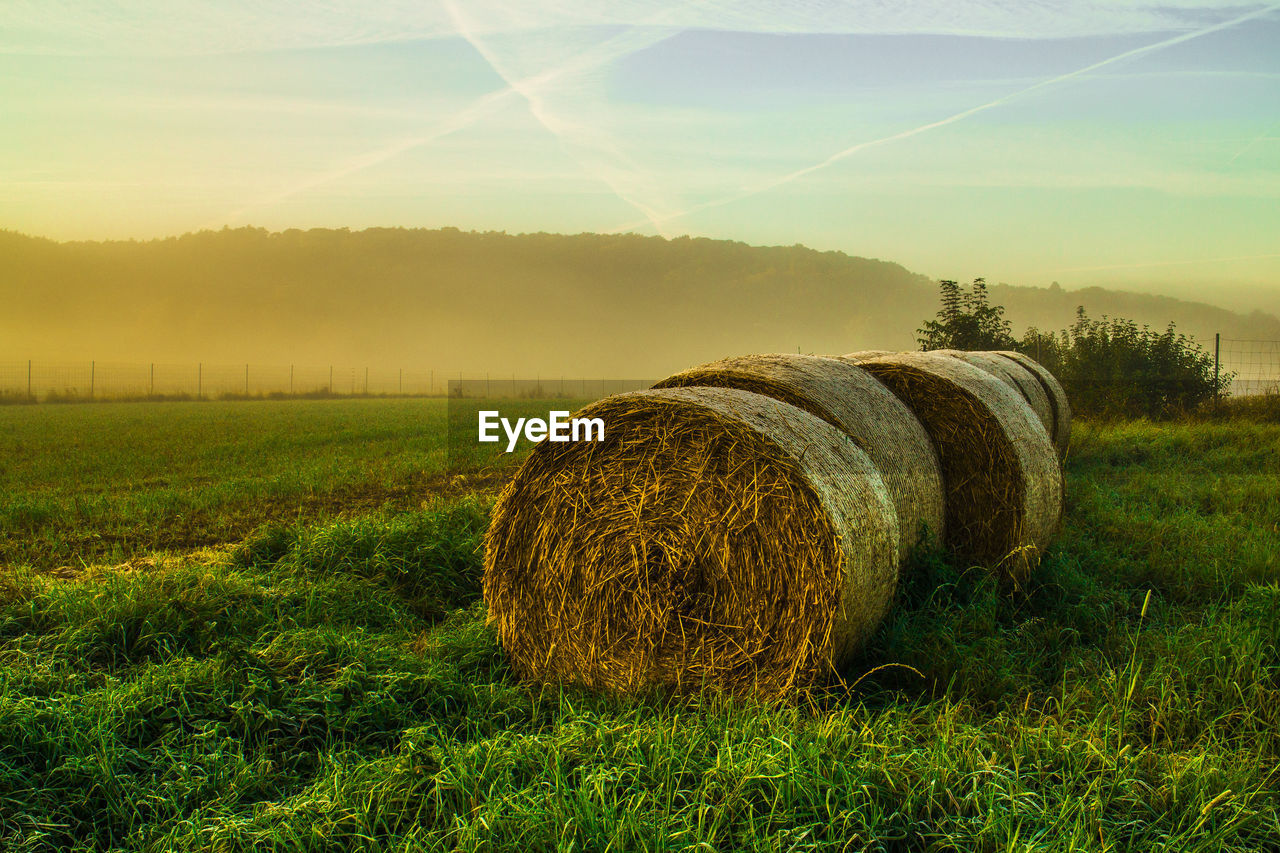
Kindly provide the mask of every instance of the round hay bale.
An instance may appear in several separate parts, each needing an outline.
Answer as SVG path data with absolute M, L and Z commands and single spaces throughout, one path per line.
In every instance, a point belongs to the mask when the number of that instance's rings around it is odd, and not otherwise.
M 1031 571 L 1060 522 L 1063 500 L 1061 468 L 1048 436 L 1025 402 L 1007 385 L 986 372 L 959 359 L 925 353 L 902 353 L 862 362 L 861 366 L 882 381 L 913 411 L 930 434 L 939 452 L 947 499 L 946 529 L 949 543 L 967 559 L 992 567 L 1020 581 Z
M 878 350 L 864 350 L 847 354 L 841 358 L 857 361 L 865 359 L 874 358 L 892 354 L 892 351 Z
M 838 359 L 796 354 L 773 354 L 729 358 L 681 372 L 656 384 L 655 388 L 696 387 L 734 388 L 768 396 L 809 412 L 840 429 L 868 454 L 883 479 L 897 510 L 900 534 L 899 554 L 902 559 L 921 541 L 926 531 L 941 540 L 944 535 L 945 509 L 940 463 L 931 439 L 910 410 L 876 379 L 861 368 Z
M 1017 351 L 1000 351 L 995 353 L 1016 363 L 1032 374 L 1041 384 L 1049 401 L 1054 417 L 1053 441 L 1061 458 L 1065 458 L 1069 446 L 1071 429 L 1071 411 L 1065 390 L 1053 373 L 1031 357 Z
M 897 521 L 891 500 L 871 460 L 846 436 L 819 418 L 773 399 L 733 389 L 689 388 L 622 393 L 591 404 L 577 416 L 604 419 L 604 441 L 538 444 L 497 500 L 485 541 L 484 598 L 515 671 L 534 680 L 631 692 L 655 685 L 682 691 L 711 685 L 733 693 L 776 698 L 827 675 L 872 633 L 889 606 L 897 584 Z
M 1016 390 L 1027 403 L 1040 421 L 1046 432 L 1052 439 L 1055 427 L 1052 405 L 1040 381 L 1019 365 L 1011 364 L 1009 360 L 993 352 L 952 350 L 936 350 L 931 353 L 954 357 L 980 368 Z

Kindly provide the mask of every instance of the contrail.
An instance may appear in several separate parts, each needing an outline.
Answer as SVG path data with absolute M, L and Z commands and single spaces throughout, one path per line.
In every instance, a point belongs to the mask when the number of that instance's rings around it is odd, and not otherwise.
M 538 90 L 514 79 L 501 61 L 472 30 L 453 0 L 442 0 L 442 4 L 458 31 L 499 75 L 527 101 L 531 114 L 546 130 L 558 139 L 575 158 L 582 169 L 606 185 L 621 200 L 641 212 L 649 224 L 660 233 L 664 233 L 662 222 L 678 214 L 661 215 L 657 210 L 633 196 L 606 163 L 592 163 L 573 153 L 575 148 L 594 148 L 607 156 L 611 155 L 631 167 L 634 173 L 640 170 L 610 141 L 594 144 L 574 138 L 573 125 L 552 114 L 547 108 Z M 642 47 L 669 37 L 671 31 L 663 31 L 659 38 L 648 37 Z
M 1212 258 L 1145 262 L 1108 265 L 1053 268 L 1050 272 L 1066 272 L 1097 271 L 1164 266 L 1172 266 L 1191 265 L 1209 263 L 1280 258 L 1280 253 L 1230 256 Z
M 1227 161 L 1226 166 L 1231 166 L 1241 156 L 1251 149 L 1255 145 L 1260 142 L 1270 138 L 1270 133 L 1278 126 L 1280 126 L 1279 122 L 1273 124 L 1256 137 L 1250 140 L 1247 144 L 1237 151 L 1235 155 Z
M 1061 75 L 1041 81 L 1022 89 L 941 119 L 887 136 L 853 145 L 836 152 L 819 162 L 772 179 L 729 196 L 701 203 L 661 218 L 664 222 L 704 210 L 729 204 L 779 187 L 826 168 L 863 150 L 908 138 L 961 121 L 978 114 L 998 107 L 1037 91 L 1071 80 L 1116 63 L 1236 26 L 1246 21 L 1266 15 L 1280 8 L 1280 3 L 1273 3 L 1259 9 L 1210 26 L 1127 51 Z M 649 223 L 635 222 L 612 230 L 610 234 L 629 231 Z
M 580 53 L 559 66 L 514 81 L 499 71 L 507 85 L 481 97 L 459 112 L 447 118 L 426 134 L 401 139 L 360 155 L 333 169 L 313 176 L 255 201 L 235 210 L 222 219 L 211 222 L 203 227 L 214 228 L 238 220 L 252 209 L 276 204 L 298 194 L 336 181 L 384 162 L 415 148 L 423 146 L 463 129 L 498 111 L 506 100 L 519 95 L 528 100 L 557 79 L 604 65 L 623 56 L 669 37 L 671 31 L 650 33 L 640 38 L 627 38 L 630 32 L 616 36 Z
M 272 206 L 298 194 L 341 179 L 379 164 L 415 148 L 422 146 L 462 129 L 496 111 L 501 102 L 515 94 L 515 90 L 509 87 L 486 94 L 460 112 L 448 118 L 429 134 L 402 139 L 356 157 L 335 169 L 315 175 L 301 182 L 259 199 L 228 214 L 222 221 L 204 227 L 216 227 L 220 224 L 237 221 L 249 211 L 261 207 Z

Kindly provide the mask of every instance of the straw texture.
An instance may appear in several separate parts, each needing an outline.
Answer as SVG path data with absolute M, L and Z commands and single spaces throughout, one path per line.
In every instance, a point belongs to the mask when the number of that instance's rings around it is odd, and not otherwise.
M 931 439 L 912 412 L 878 380 L 859 367 L 842 360 L 797 354 L 772 354 L 730 358 L 686 370 L 656 384 L 655 388 L 694 387 L 721 387 L 753 392 L 796 406 L 836 426 L 866 452 L 879 471 L 897 510 L 900 531 L 899 554 L 904 558 L 927 532 L 942 541 L 945 521 L 945 505 L 939 459 Z
M 951 350 L 936 350 L 931 353 L 954 357 L 980 368 L 1004 382 L 1019 393 L 1037 416 L 1046 432 L 1052 439 L 1055 427 L 1052 405 L 1043 386 L 1039 380 L 1022 366 L 994 352 Z
M 996 354 L 1006 358 L 1021 366 L 1035 377 L 1041 383 L 1052 409 L 1054 420 L 1054 427 L 1051 433 L 1060 458 L 1065 458 L 1069 447 L 1071 430 L 1071 410 L 1065 390 L 1053 373 L 1031 357 L 1015 351 L 998 351 Z
M 824 677 L 866 639 L 888 608 L 897 580 L 898 529 L 895 509 L 879 473 L 864 451 L 828 422 L 787 404 L 734 388 L 678 388 L 615 395 L 586 407 L 578 416 L 603 418 L 606 436 L 602 442 L 539 443 L 499 497 L 485 541 L 484 593 L 490 617 L 516 671 L 527 678 L 629 692 L 656 685 L 683 690 L 709 685 L 734 693 L 777 698 Z
M 1060 522 L 1063 499 L 1061 468 L 1047 434 L 1024 400 L 1005 383 L 961 359 L 926 353 L 901 353 L 860 362 L 861 366 L 877 377 L 915 413 L 938 448 L 947 499 L 947 541 L 965 558 L 996 569 L 1018 580 L 1027 577 Z

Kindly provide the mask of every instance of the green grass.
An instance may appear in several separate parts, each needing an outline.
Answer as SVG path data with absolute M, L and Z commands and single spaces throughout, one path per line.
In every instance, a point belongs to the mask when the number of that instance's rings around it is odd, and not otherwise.
M 0 408 L 0 457 L 10 464 L 0 465 L 0 563 L 27 563 L 46 568 L 90 562 L 119 562 L 152 550 L 194 548 L 239 538 L 264 520 L 324 516 L 352 506 L 380 506 L 389 501 L 407 509 L 422 499 L 421 484 L 444 469 L 443 430 L 445 406 L 441 400 L 356 400 L 97 404 Z
M 76 569 L 89 562 L 121 562 L 159 550 L 182 551 L 235 540 L 266 522 L 322 521 L 338 514 L 392 508 L 408 511 L 442 490 L 452 491 L 445 437 L 446 400 L 408 398 L 84 404 L 0 407 L 0 563 Z M 464 461 L 469 468 L 500 467 L 521 459 L 527 444 L 515 453 L 471 453 Z M 546 412 L 552 401 L 523 400 L 490 402 L 511 417 Z M 455 427 L 471 439 L 477 404 L 468 400 L 456 408 Z M 554 401 L 554 407 L 577 409 L 583 400 Z
M 1065 527 L 1031 587 L 1014 593 L 933 553 L 919 556 L 883 629 L 845 675 L 856 687 L 825 692 L 798 707 L 771 708 L 714 697 L 620 699 L 518 684 L 484 619 L 477 548 L 489 506 L 487 498 L 459 496 L 320 519 L 275 520 L 223 552 L 180 555 L 64 579 L 31 567 L 12 567 L 0 580 L 0 849 L 245 850 L 1172 850 L 1280 850 L 1280 489 L 1280 425 L 1239 423 L 1079 425 L 1068 467 L 1070 498 Z

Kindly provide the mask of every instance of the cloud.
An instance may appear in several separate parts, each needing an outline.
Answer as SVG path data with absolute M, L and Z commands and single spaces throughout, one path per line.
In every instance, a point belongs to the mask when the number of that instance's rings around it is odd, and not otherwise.
M 1198 29 L 1123 52 L 1063 74 L 1039 81 L 1029 86 L 939 119 L 888 135 L 847 146 L 810 165 L 774 177 L 732 194 L 693 205 L 663 218 L 661 224 L 708 209 L 726 205 L 779 188 L 830 167 L 864 150 L 897 142 L 959 122 L 1032 94 L 1089 74 L 1109 66 L 1236 26 L 1280 9 L 1280 2 L 1268 5 Z M 610 233 L 631 231 L 649 224 L 659 226 L 651 221 L 635 222 L 612 229 Z
M 669 31 L 646 28 L 624 31 L 526 77 L 517 78 L 473 35 L 469 39 L 507 83 L 505 87 L 484 95 L 462 110 L 443 119 L 423 134 L 398 137 L 377 148 L 361 154 L 335 167 L 263 196 L 235 210 L 205 227 L 215 227 L 242 220 L 250 211 L 272 206 L 302 193 L 336 182 L 459 131 L 495 114 L 521 97 L 528 102 L 536 118 L 549 130 L 573 147 L 607 153 L 625 162 L 625 156 L 600 134 L 593 136 L 588 128 L 549 114 L 542 103 L 543 92 L 559 84 L 567 77 L 578 75 L 607 64 L 628 53 L 645 48 L 669 35 Z M 607 182 L 614 192 L 655 221 L 658 213 L 628 196 L 626 174 L 598 158 L 584 166 Z M 462 17 L 458 16 L 459 24 L 465 29 Z
M 902 2 L 821 0 L 718 0 L 674 7 L 654 0 L 612 0 L 608 3 L 555 0 L 466 0 L 468 27 L 474 36 L 594 27 L 634 27 L 661 14 L 670 28 L 772 33 L 922 33 L 1037 38 L 1117 34 L 1196 29 L 1212 18 L 1241 8 L 1238 3 L 1167 0 L 1146 3 L 1049 0 L 1008 3 L 995 0 L 919 0 Z M 122 0 L 109 4 L 87 4 L 65 0 L 8 0 L 0 6 L 0 53 L 180 55 L 317 48 L 458 36 L 457 24 L 443 4 L 393 0 L 370 4 L 353 0 L 293 0 L 264 4 L 250 0 Z
M 468 19 L 453 0 L 442 0 L 459 32 L 503 79 L 527 101 L 530 112 L 543 128 L 556 137 L 587 173 L 604 184 L 621 200 L 641 212 L 653 227 L 662 233 L 664 212 L 671 207 L 662 199 L 654 199 L 653 183 L 605 130 L 554 110 L 545 95 L 549 87 L 540 74 L 531 81 L 517 79 L 512 69 L 471 27 Z M 592 58 L 585 65 L 605 65 L 622 55 L 651 45 L 672 35 L 675 30 L 655 28 L 671 11 L 669 7 L 658 12 L 639 27 L 627 30 L 584 54 Z M 534 59 L 546 63 L 546 57 Z

